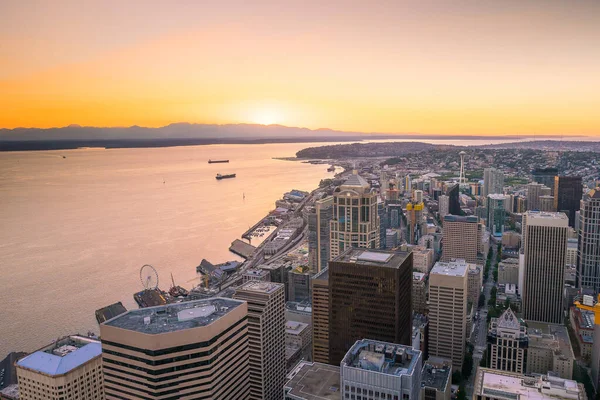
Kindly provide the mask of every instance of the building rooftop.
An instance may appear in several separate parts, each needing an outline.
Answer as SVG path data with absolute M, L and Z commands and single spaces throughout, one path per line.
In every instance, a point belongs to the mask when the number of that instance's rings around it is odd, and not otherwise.
M 419 272 L 417 272 L 413 271 L 413 280 L 416 281 L 423 281 L 426 275 L 426 274 Z
M 286 394 L 286 398 L 290 398 L 296 400 L 341 400 L 340 377 L 340 367 L 320 363 L 300 362 L 288 376 L 289 380 L 284 387 L 284 391 Z
M 539 225 L 546 226 L 549 222 L 553 225 L 558 223 L 562 226 L 568 226 L 568 219 L 567 215 L 561 212 L 549 212 L 531 211 L 527 211 L 526 215 L 527 221 L 527 225 Z
M 257 281 L 255 280 L 253 281 L 249 281 L 240 286 L 237 290 L 240 291 L 247 291 L 261 293 L 270 294 L 275 292 L 283 287 L 283 284 L 274 282 Z
M 329 272 L 328 268 L 323 268 L 319 273 L 315 274 L 312 278 L 313 280 L 324 281 L 328 281 L 329 279 Z
M 475 216 L 460 216 L 449 214 L 444 217 L 444 221 L 453 222 L 460 222 L 475 223 L 479 223 L 479 217 Z
M 146 334 L 159 334 L 205 326 L 209 325 L 245 302 L 221 297 L 206 299 L 145 308 L 136 310 L 131 310 L 112 319 L 103 323 L 105 325 Z
M 287 335 L 288 334 L 298 335 L 308 327 L 309 325 L 306 323 L 295 321 L 287 321 L 285 327 Z
M 451 362 L 448 360 L 444 363 L 441 359 L 438 363 L 433 356 L 431 359 L 424 363 L 421 378 L 421 388 L 430 388 L 444 392 L 451 378 L 452 372 Z
M 469 264 L 464 260 L 460 259 L 447 262 L 442 262 L 440 261 L 436 263 L 430 272 L 430 276 L 435 274 L 439 275 L 454 276 L 465 276 L 469 268 Z
M 392 268 L 398 268 L 406 259 L 409 256 L 410 252 L 376 250 L 369 250 L 358 248 L 350 248 L 332 261 L 336 262 L 353 263 L 367 265 L 374 265 Z
M 395 344 L 367 339 L 363 339 L 357 341 L 349 350 L 343 358 L 341 363 L 342 367 L 348 367 L 383 373 L 389 375 L 397 376 L 404 375 L 411 375 L 414 371 L 416 365 L 421 352 L 414 349 L 410 346 Z
M 566 326 L 526 321 L 528 329 L 529 339 L 529 346 L 541 346 L 550 347 L 553 349 L 554 355 L 560 358 L 571 359 L 575 358 Z
M 27 356 L 21 359 L 17 362 L 17 366 L 23 368 L 44 374 L 53 376 L 65 374 L 97 357 L 101 356 L 102 350 L 100 342 L 96 339 L 76 335 L 66 337 Z
M 13 399 L 19 399 L 19 388 L 18 384 L 11 384 L 0 390 L 0 398 L 4 398 L 12 400 Z
M 493 194 L 488 194 L 488 198 L 495 200 L 504 200 L 509 196 L 507 196 L 503 194 L 499 194 L 495 193 Z

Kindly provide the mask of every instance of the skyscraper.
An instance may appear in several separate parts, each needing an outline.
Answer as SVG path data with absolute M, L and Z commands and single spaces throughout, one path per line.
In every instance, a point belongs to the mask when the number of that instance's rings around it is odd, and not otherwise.
M 538 169 L 534 169 L 532 172 L 532 176 L 534 181 L 550 188 L 551 190 L 551 195 L 554 195 L 554 186 L 555 178 L 558 174 L 558 169 L 554 168 L 542 168 Z
M 546 213 L 529 211 L 523 215 L 523 283 L 522 294 L 524 319 L 528 320 L 558 324 L 562 324 L 564 278 L 564 268 L 565 264 L 568 234 L 568 217 L 562 213 Z
M 313 212 L 309 214 L 309 254 L 310 266 L 313 273 L 317 273 L 327 266 L 329 260 L 330 244 L 330 224 L 333 214 L 333 197 L 330 196 L 316 201 Z
M 449 214 L 456 215 L 461 215 L 461 210 L 459 198 L 459 184 L 455 184 L 448 187 L 446 193 L 449 199 L 448 208 Z
M 250 372 L 249 376 L 250 384 L 250 399 L 259 400 L 281 400 L 281 391 L 285 382 L 286 370 L 285 345 L 285 293 L 283 284 L 270 282 L 249 281 L 237 289 L 233 297 L 234 299 L 246 301 L 248 305 L 248 339 Z
M 443 246 L 442 261 L 449 261 L 453 259 L 463 259 L 470 263 L 477 263 L 482 254 L 482 228 L 479 222 L 479 218 L 475 216 L 461 216 L 447 215 L 443 221 Z
M 545 212 L 555 212 L 554 205 L 554 197 L 549 195 L 543 195 L 539 197 L 539 210 Z
M 586 294 L 595 295 L 600 293 L 600 187 L 588 192 L 581 202 L 579 221 L 579 231 L 577 257 L 577 287 L 582 289 Z
M 380 222 L 377 210 L 377 194 L 363 178 L 358 175 L 356 170 L 339 188 L 334 191 L 333 208 L 333 215 L 331 223 L 330 259 L 335 258 L 349 248 L 355 247 L 376 249 L 380 247 Z
M 499 193 L 499 194 L 503 193 L 504 181 L 504 177 L 503 172 L 494 168 L 484 168 L 484 179 L 483 196 L 487 198 L 489 194 Z
M 407 345 L 411 344 L 412 320 L 411 292 L 412 286 L 412 253 L 367 250 L 361 249 L 350 249 L 329 263 L 329 307 L 330 311 L 329 326 L 329 364 L 338 365 L 346 353 L 356 341 L 365 338 Z
M 466 323 L 468 288 L 468 267 L 465 262 L 437 262 L 431 271 L 429 281 L 429 355 L 451 359 L 453 368 L 459 371 L 462 367 L 466 335 Z
M 313 361 L 323 363 L 329 363 L 329 269 L 326 268 L 312 278 L 312 305 L 313 349 Z
M 540 203 L 539 199 L 542 194 L 542 190 L 545 186 L 542 184 L 536 182 L 532 182 L 527 185 L 527 209 L 533 211 L 540 211 Z
M 520 321 L 511 309 L 507 308 L 498 318 L 491 318 L 490 327 L 487 338 L 488 342 L 488 352 L 491 368 L 509 372 L 522 373 L 526 373 L 526 355 L 528 344 L 527 328 Z
M 248 399 L 249 389 L 248 304 L 243 301 L 224 298 L 207 299 L 132 310 L 114 317 L 100 325 L 106 400 L 168 397 L 179 396 L 237 400 Z
M 579 208 L 583 193 L 582 178 L 580 177 L 564 176 L 556 176 L 555 178 L 554 209 L 558 212 L 563 212 L 569 217 L 569 226 L 574 227 L 575 221 L 575 215 Z
M 424 205 L 422 202 L 418 203 L 411 203 L 406 204 L 407 230 L 407 243 L 412 244 L 416 244 L 421 236 L 422 236 L 422 232 L 420 232 L 420 225 L 422 220 L 423 214 Z
M 447 215 L 449 214 L 449 197 L 446 195 L 440 195 L 439 198 L 439 214 L 441 219 L 442 219 Z
M 506 200 L 506 196 L 502 194 L 489 194 L 487 200 L 487 226 L 493 236 L 501 237 L 504 230 L 504 226 L 506 213 L 505 204 Z

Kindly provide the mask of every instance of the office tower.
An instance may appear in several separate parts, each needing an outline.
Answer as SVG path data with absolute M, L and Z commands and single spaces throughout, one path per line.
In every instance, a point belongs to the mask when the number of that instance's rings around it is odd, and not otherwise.
M 543 195 L 539 197 L 539 207 L 540 211 L 545 212 L 555 212 L 554 205 L 554 197 L 549 195 Z
M 513 399 L 526 400 L 587 400 L 587 396 L 583 384 L 573 380 L 560 378 L 548 373 L 533 376 L 510 372 L 478 367 L 475 379 L 473 393 L 473 399 L 499 400 Z
M 497 237 L 501 237 L 504 230 L 504 226 L 506 214 L 505 204 L 506 196 L 502 194 L 489 194 L 487 200 L 487 226 L 493 236 Z
M 449 197 L 446 195 L 442 195 L 440 196 L 439 197 L 439 214 L 441 219 L 442 219 L 447 215 L 449 214 Z
M 526 373 L 526 355 L 528 344 L 527 328 L 520 321 L 511 309 L 507 308 L 498 318 L 491 318 L 487 339 L 488 343 L 488 355 L 490 362 L 490 368 L 517 373 Z
M 207 299 L 132 310 L 100 324 L 106 400 L 149 398 L 158 399 L 167 396 L 179 396 L 237 400 L 249 398 L 248 304 L 244 301 L 222 298 Z
M 19 399 L 24 400 L 44 399 L 59 400 L 83 400 L 104 399 L 103 381 L 102 348 L 99 341 L 88 337 L 73 335 L 58 340 L 17 361 L 16 368 L 19 390 Z
M 385 248 L 386 244 L 386 232 L 390 227 L 390 220 L 388 216 L 388 209 L 385 204 L 381 199 L 378 199 L 377 210 L 380 222 L 379 234 L 380 238 L 380 248 Z
M 306 267 L 302 266 L 298 266 L 288 272 L 287 293 L 287 301 L 298 302 L 304 302 L 310 299 L 310 287 L 311 275 Z
M 477 263 L 481 251 L 482 229 L 479 223 L 479 218 L 475 216 L 460 216 L 448 215 L 444 218 L 443 225 L 443 246 L 442 261 L 449 261 L 453 259 L 463 259 L 470 263 Z
M 545 186 L 541 184 L 536 182 L 532 182 L 527 185 L 527 209 L 534 211 L 534 210 L 539 211 L 540 205 L 539 199 L 542 194 L 542 190 Z
M 450 360 L 437 357 L 431 357 L 424 363 L 421 378 L 421 400 L 452 400 L 451 388 L 452 365 Z
M 389 203 L 387 206 L 389 217 L 389 228 L 397 229 L 401 227 L 402 216 L 403 212 L 403 208 L 402 204 L 398 203 Z
M 419 400 L 421 384 L 422 360 L 422 352 L 409 346 L 368 339 L 357 340 L 348 351 L 341 362 L 341 398 L 350 399 L 354 396 L 364 399 L 396 399 Z
M 380 222 L 377 210 L 377 192 L 371 189 L 367 181 L 358 175 L 357 171 L 353 171 L 352 175 L 339 187 L 334 192 L 333 218 L 331 222 L 330 259 L 337 257 L 347 249 L 356 247 L 376 249 L 380 248 Z
M 313 212 L 309 214 L 308 222 L 309 236 L 309 254 L 310 266 L 313 273 L 317 273 L 327 266 L 329 260 L 330 242 L 330 224 L 333 213 L 333 197 L 330 196 L 315 202 L 314 208 Z
M 600 187 L 592 190 L 581 200 L 581 204 L 579 220 L 579 228 L 577 262 L 577 287 L 592 295 L 600 294 Z
M 409 194 L 412 193 L 412 181 L 410 175 L 406 175 L 404 179 L 404 192 L 405 194 Z
M 429 279 L 429 355 L 451 359 L 453 368 L 460 371 L 462 367 L 466 335 L 467 295 L 468 290 L 467 283 L 468 268 L 466 263 L 454 262 L 437 262 L 431 271 Z
M 468 272 L 468 288 L 467 293 L 468 297 L 468 301 L 475 306 L 478 302 L 479 297 L 483 283 L 483 267 L 475 264 L 467 264 Z M 464 262 L 464 260 L 456 260 L 456 262 Z
M 461 209 L 459 199 L 459 187 L 458 183 L 453 185 L 448 187 L 446 194 L 448 197 L 448 210 L 449 214 L 456 215 L 461 215 Z
M 541 184 L 551 189 L 550 195 L 554 195 L 554 191 L 555 177 L 558 176 L 558 169 L 554 168 L 544 168 L 542 169 L 534 169 L 532 172 L 533 181 Z
M 423 214 L 424 205 L 421 201 L 421 203 L 408 203 L 406 206 L 407 230 L 407 240 L 406 240 L 408 244 L 416 244 L 418 240 L 422 235 L 420 224 L 422 220 Z
M 558 212 L 563 212 L 568 216 L 569 222 L 569 226 L 574 227 L 575 225 L 575 217 L 576 213 L 580 208 L 580 203 L 583 194 L 582 177 L 555 176 L 554 209 Z
M 313 358 L 314 362 L 329 363 L 329 269 L 326 268 L 312 278 L 312 315 L 313 349 Z
M 504 198 L 504 206 L 506 213 L 512 213 L 514 210 L 514 195 L 512 194 L 506 194 Z
M 423 202 L 423 190 L 415 190 L 413 194 L 413 201 L 417 203 Z
M 427 274 L 420 272 L 413 272 L 412 293 L 412 304 L 414 313 L 425 314 L 427 311 Z
M 439 198 L 442 194 L 442 190 L 439 188 L 434 188 L 432 191 L 432 196 L 433 200 L 438 201 L 439 201 Z
M 248 339 L 250 371 L 249 375 L 250 387 L 250 399 L 261 400 L 281 400 L 281 389 L 285 382 L 286 371 L 285 334 L 285 298 L 283 285 L 279 283 L 251 281 L 244 284 L 236 290 L 233 298 L 237 300 L 246 301 L 248 308 Z
M 357 249 L 350 249 L 329 263 L 329 287 L 330 291 L 329 304 L 330 315 L 329 322 L 329 364 L 338 365 L 348 350 L 356 340 L 367 338 L 408 345 L 411 343 L 412 317 L 411 289 L 412 285 L 412 253 Z
M 516 213 L 522 213 L 526 212 L 528 207 L 527 202 L 527 198 L 522 196 L 517 196 L 519 197 L 515 197 L 514 202 L 515 200 L 515 205 L 514 209 Z
M 494 168 L 484 168 L 484 185 L 482 195 L 487 198 L 488 194 L 502 194 L 504 185 L 504 177 L 503 172 Z
M 523 217 L 523 287 L 521 288 L 524 318 L 528 320 L 558 324 L 562 323 L 564 272 L 568 234 L 568 217 L 562 213 L 545 213 L 528 211 Z

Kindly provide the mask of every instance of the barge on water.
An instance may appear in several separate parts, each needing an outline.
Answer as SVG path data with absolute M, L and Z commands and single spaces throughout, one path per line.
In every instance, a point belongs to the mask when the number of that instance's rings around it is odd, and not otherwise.
M 227 160 L 213 160 L 209 159 L 208 162 L 209 164 L 216 163 L 229 163 L 229 162 L 228 158 Z
M 218 174 L 216 175 L 216 179 L 219 180 L 231 178 L 235 178 L 236 176 L 235 172 L 234 174 L 224 174 L 226 175 Z

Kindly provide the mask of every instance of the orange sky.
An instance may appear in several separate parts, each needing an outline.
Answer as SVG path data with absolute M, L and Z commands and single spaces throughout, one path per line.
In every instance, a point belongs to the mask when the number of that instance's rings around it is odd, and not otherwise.
M 307 1 L 299 2 L 227 0 L 216 2 L 192 1 L 70 1 L 0 1 L 0 110 L 0 127 L 48 127 L 75 124 L 101 126 L 160 126 L 175 122 L 222 123 L 250 122 L 368 132 L 417 132 L 427 134 L 519 134 L 600 135 L 600 1 L 447 0 L 391 1 Z

